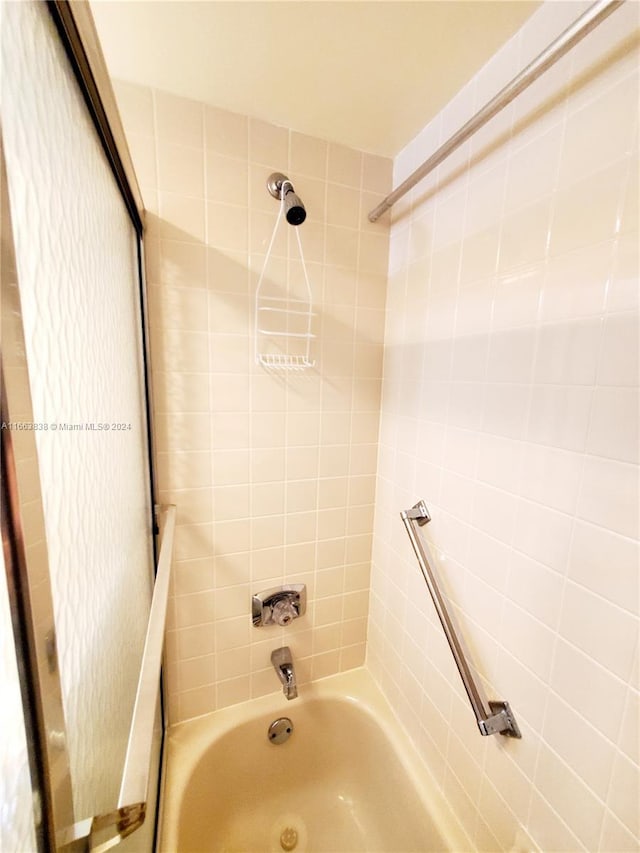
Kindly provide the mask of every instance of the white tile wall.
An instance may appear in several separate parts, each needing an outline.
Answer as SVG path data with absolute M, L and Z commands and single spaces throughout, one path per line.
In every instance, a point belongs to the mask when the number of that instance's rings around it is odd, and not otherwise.
M 393 209 L 367 662 L 459 816 L 473 850 L 638 850 L 638 264 L 638 5 L 623 6 L 561 62 Z M 444 581 L 490 694 L 510 701 L 523 731 L 522 741 L 480 737 L 398 514 L 422 496 L 434 517 L 426 529 Z M 455 99 L 395 160 L 396 185 L 580 13 L 585 4 L 546 4 Z
M 161 499 L 178 504 L 174 576 L 167 641 L 167 677 L 172 722 L 280 689 L 269 660 L 271 650 L 286 643 L 291 646 L 300 683 L 364 663 L 381 379 L 389 223 L 370 224 L 365 215 L 391 187 L 391 161 L 161 92 L 122 83 L 115 88 L 148 212 L 146 242 L 151 300 L 152 353 Z M 317 313 L 317 369 L 303 375 L 270 375 L 254 364 L 252 342 L 253 294 L 279 208 L 266 189 L 266 178 L 273 170 L 287 173 L 307 207 L 308 219 L 300 229 Z M 308 584 L 308 614 L 285 630 L 250 626 L 251 594 L 288 581 Z M 279 232 L 267 274 L 280 288 L 295 288 L 302 278 L 290 226 Z

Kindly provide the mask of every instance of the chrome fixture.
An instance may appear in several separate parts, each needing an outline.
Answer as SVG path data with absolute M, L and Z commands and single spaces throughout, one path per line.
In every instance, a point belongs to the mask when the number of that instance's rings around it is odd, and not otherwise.
M 288 701 L 297 697 L 297 688 L 291 651 L 289 647 L 285 646 L 274 650 L 271 655 L 271 661 L 283 686 L 283 692 Z
M 268 728 L 268 738 L 271 743 L 278 745 L 287 741 L 293 732 L 293 724 L 290 718 L 282 717 L 273 721 Z
M 295 193 L 293 185 L 289 179 L 284 174 L 277 172 L 273 172 L 267 180 L 267 189 L 272 196 L 277 199 L 284 202 L 285 215 L 288 223 L 295 226 L 302 224 L 306 218 L 306 210 L 299 196 Z
M 623 0 L 598 0 L 571 25 L 493 98 L 483 107 L 375 208 L 368 215 L 369 221 L 374 222 L 468 139 L 536 80 L 614 11 L 622 5 Z
M 257 594 L 252 597 L 252 622 L 254 626 L 278 625 L 284 627 L 294 619 L 304 614 L 306 610 L 306 584 L 292 584 L 268 590 Z
M 480 682 L 474 678 L 472 668 L 468 662 L 469 654 L 464 645 L 453 612 L 449 610 L 445 599 L 439 589 L 435 568 L 426 543 L 417 534 L 416 526 L 425 526 L 431 519 L 424 501 L 420 501 L 410 509 L 400 513 L 405 526 L 451 650 L 465 689 L 475 715 L 478 727 L 482 735 L 498 734 L 521 739 L 521 733 L 507 701 L 488 701 Z

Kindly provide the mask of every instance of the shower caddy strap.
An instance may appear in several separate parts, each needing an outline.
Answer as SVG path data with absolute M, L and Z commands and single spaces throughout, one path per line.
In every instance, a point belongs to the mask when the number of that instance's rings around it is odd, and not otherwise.
M 499 733 L 509 737 L 521 738 L 521 733 L 508 702 L 488 700 L 481 685 L 474 675 L 473 669 L 469 662 L 470 657 L 462 639 L 456 620 L 439 588 L 437 574 L 427 545 L 419 534 L 418 527 L 423 526 L 431 520 L 426 504 L 421 500 L 410 509 L 401 512 L 401 516 L 444 631 L 476 719 L 480 733 L 484 736 Z
M 77 822 L 58 835 L 57 850 L 75 851 L 79 849 L 103 853 L 116 845 L 142 826 L 146 814 L 155 717 L 160 686 L 160 680 L 176 514 L 175 504 L 157 508 L 162 516 L 162 534 L 146 636 L 119 797 L 118 807 L 110 812 Z

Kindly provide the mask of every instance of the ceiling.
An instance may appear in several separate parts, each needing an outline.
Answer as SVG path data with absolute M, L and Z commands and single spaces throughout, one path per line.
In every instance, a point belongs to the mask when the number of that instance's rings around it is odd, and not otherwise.
M 305 0 L 227 1 L 155 0 L 92 0 L 91 6 L 109 70 L 114 78 L 147 85 L 370 152 L 392 157 L 407 144 L 541 4 L 524 0 L 449 0 L 410 2 L 402 0 Z

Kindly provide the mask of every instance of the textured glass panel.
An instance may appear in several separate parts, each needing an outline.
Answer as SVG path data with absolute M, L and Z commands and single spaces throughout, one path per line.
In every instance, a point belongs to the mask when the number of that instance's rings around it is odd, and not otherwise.
M 0 548 L 0 695 L 3 699 L 0 703 L 0 849 L 6 853 L 22 853 L 36 849 L 32 810 L 31 787 L 23 714 L 11 621 L 3 553 Z
M 142 385 L 140 327 L 135 234 L 44 3 L 3 3 L 2 50 L 2 100 L 3 130 L 35 423 L 48 425 L 37 433 L 37 440 L 76 816 L 77 820 L 114 808 L 118 794 L 150 602 L 150 507 Z

